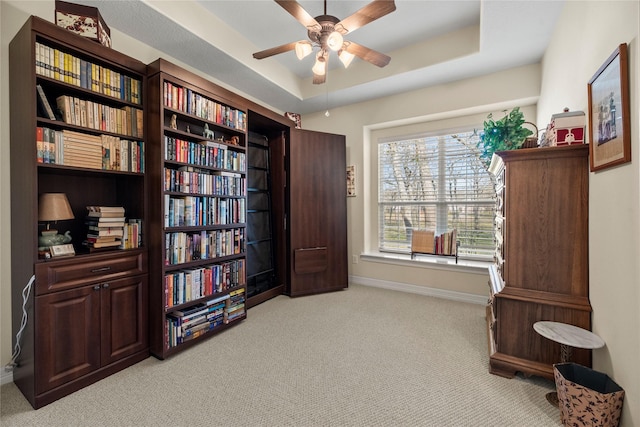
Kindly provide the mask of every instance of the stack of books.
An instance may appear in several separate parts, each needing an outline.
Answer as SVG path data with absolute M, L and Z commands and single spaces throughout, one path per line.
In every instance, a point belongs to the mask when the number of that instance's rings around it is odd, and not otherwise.
M 124 207 L 88 206 L 88 213 L 86 218 L 87 232 L 86 246 L 92 249 L 104 249 L 109 248 L 116 249 L 121 246 L 124 234 L 125 220 L 125 212 Z

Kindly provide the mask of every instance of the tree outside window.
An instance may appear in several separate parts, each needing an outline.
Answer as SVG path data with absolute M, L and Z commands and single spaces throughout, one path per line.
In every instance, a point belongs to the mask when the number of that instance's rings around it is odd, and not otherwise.
M 480 158 L 481 151 L 477 147 L 479 137 L 475 131 L 436 135 L 420 135 L 415 137 L 381 141 L 378 147 L 379 177 L 378 207 L 379 229 L 379 251 L 410 253 L 411 234 L 414 229 L 432 229 L 438 234 L 457 228 L 459 245 L 459 257 L 492 260 L 495 246 L 494 237 L 495 189 L 491 176 Z

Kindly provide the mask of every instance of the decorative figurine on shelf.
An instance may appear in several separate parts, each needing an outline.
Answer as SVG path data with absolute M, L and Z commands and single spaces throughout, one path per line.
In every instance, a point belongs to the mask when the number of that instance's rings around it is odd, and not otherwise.
M 285 115 L 284 116 L 295 123 L 295 128 L 297 129 L 301 129 L 301 116 L 299 113 L 287 112 L 283 114 Z
M 237 136 L 232 136 L 230 140 L 226 142 L 228 142 L 231 145 L 238 146 L 239 144 L 239 137 Z
M 214 133 L 213 131 L 209 129 L 209 127 L 207 123 L 205 123 L 203 133 L 203 137 L 210 139 L 214 139 Z
M 189 125 L 186 126 L 186 131 L 187 133 L 191 133 Z
M 172 114 L 170 123 L 170 127 L 173 129 L 177 129 L 177 116 L 176 114 Z

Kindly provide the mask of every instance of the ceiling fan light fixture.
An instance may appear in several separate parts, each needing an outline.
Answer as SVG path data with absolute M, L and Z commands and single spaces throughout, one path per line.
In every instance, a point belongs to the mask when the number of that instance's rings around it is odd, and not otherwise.
M 330 49 L 334 51 L 338 51 L 342 46 L 344 41 L 342 34 L 341 35 L 338 31 L 334 31 L 328 36 L 327 41 L 327 45 Z
M 325 75 L 326 71 L 326 61 L 323 55 L 322 56 L 322 51 L 319 51 L 317 56 L 316 61 L 313 67 L 312 68 L 312 72 L 317 75 L 321 76 Z
M 296 43 L 295 48 L 295 52 L 298 59 L 301 60 L 307 56 L 312 53 L 312 45 L 310 42 L 306 41 L 300 41 Z
M 350 53 L 344 49 L 342 49 L 338 52 L 338 56 L 340 60 L 343 64 L 345 68 L 349 68 L 348 67 L 354 58 L 354 55 Z
M 330 58 L 330 51 L 335 51 L 346 69 L 356 56 L 376 66 L 383 67 L 387 65 L 391 58 L 388 56 L 354 42 L 345 41 L 343 36 L 350 34 L 355 30 L 376 20 L 396 10 L 395 0 L 371 0 L 368 4 L 349 16 L 341 20 L 334 16 L 327 14 L 327 0 L 324 0 L 324 15 L 313 17 L 303 8 L 297 0 L 276 0 L 274 1 L 306 28 L 308 39 L 290 43 L 253 53 L 253 58 L 262 59 L 282 53 L 294 50 L 300 61 L 310 54 L 317 46 L 320 50 L 313 67 L 313 84 L 322 84 L 326 82 L 326 76 L 328 72 L 328 62 Z

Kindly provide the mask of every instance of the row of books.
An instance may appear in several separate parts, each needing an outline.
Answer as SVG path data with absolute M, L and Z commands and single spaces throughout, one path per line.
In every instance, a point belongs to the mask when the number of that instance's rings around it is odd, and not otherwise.
M 439 255 L 456 255 L 457 247 L 457 229 L 453 229 L 452 231 L 446 232 L 434 237 L 434 254 Z
M 227 302 L 231 296 L 225 295 L 211 300 L 204 303 L 198 304 L 183 310 L 177 310 L 166 315 L 166 347 L 171 348 L 202 335 L 224 324 L 225 320 L 225 313 L 227 309 Z
M 73 55 L 36 41 L 36 59 L 35 68 L 36 74 L 50 78 L 125 101 L 137 104 L 142 104 L 142 85 L 141 81 L 104 66 L 79 58 Z
M 246 116 L 244 112 L 217 102 L 201 95 L 189 89 L 184 88 L 165 81 L 164 84 L 164 106 L 190 114 L 218 124 L 221 124 L 231 128 L 239 129 L 244 131 L 247 127 Z
M 165 265 L 176 265 L 199 260 L 204 260 L 244 253 L 246 246 L 244 228 L 231 228 L 233 229 L 215 230 L 202 230 L 198 232 L 190 233 L 181 232 L 165 233 Z
M 164 199 L 164 227 L 171 227 L 194 226 L 203 226 L 219 224 L 234 224 L 245 223 L 246 218 L 245 213 L 246 203 L 244 198 L 199 197 L 195 196 L 175 197 L 165 194 Z
M 164 278 L 165 304 L 167 308 L 182 304 L 208 296 L 229 290 L 244 284 L 246 275 L 245 264 L 244 258 L 223 263 L 175 271 L 167 273 Z
M 128 249 L 140 247 L 142 244 L 142 220 L 138 219 L 125 219 L 125 207 L 117 206 L 87 206 L 88 211 L 85 222 L 87 229 L 87 236 L 84 245 L 91 249 Z
M 145 167 L 144 142 L 128 140 L 109 135 L 93 135 L 67 130 L 59 131 L 45 127 L 36 127 L 37 162 L 95 169 L 144 173 Z
M 205 170 L 187 166 L 176 169 L 164 167 L 165 180 L 164 178 L 164 191 L 179 192 L 187 194 L 218 195 L 221 196 L 244 196 L 246 193 L 246 179 L 239 174 L 230 172 Z
M 198 166 L 204 166 L 241 172 L 246 171 L 246 157 L 245 153 L 229 150 L 225 144 L 221 144 L 211 141 L 205 143 L 188 141 L 167 136 L 165 136 L 165 147 L 164 156 L 165 160 L 187 163 Z
M 128 106 L 117 108 L 67 95 L 63 95 L 56 98 L 56 105 L 64 122 L 75 125 L 97 130 L 125 135 L 137 138 L 142 138 L 144 125 L 143 110 L 134 107 Z M 48 102 L 45 96 L 44 103 Z

